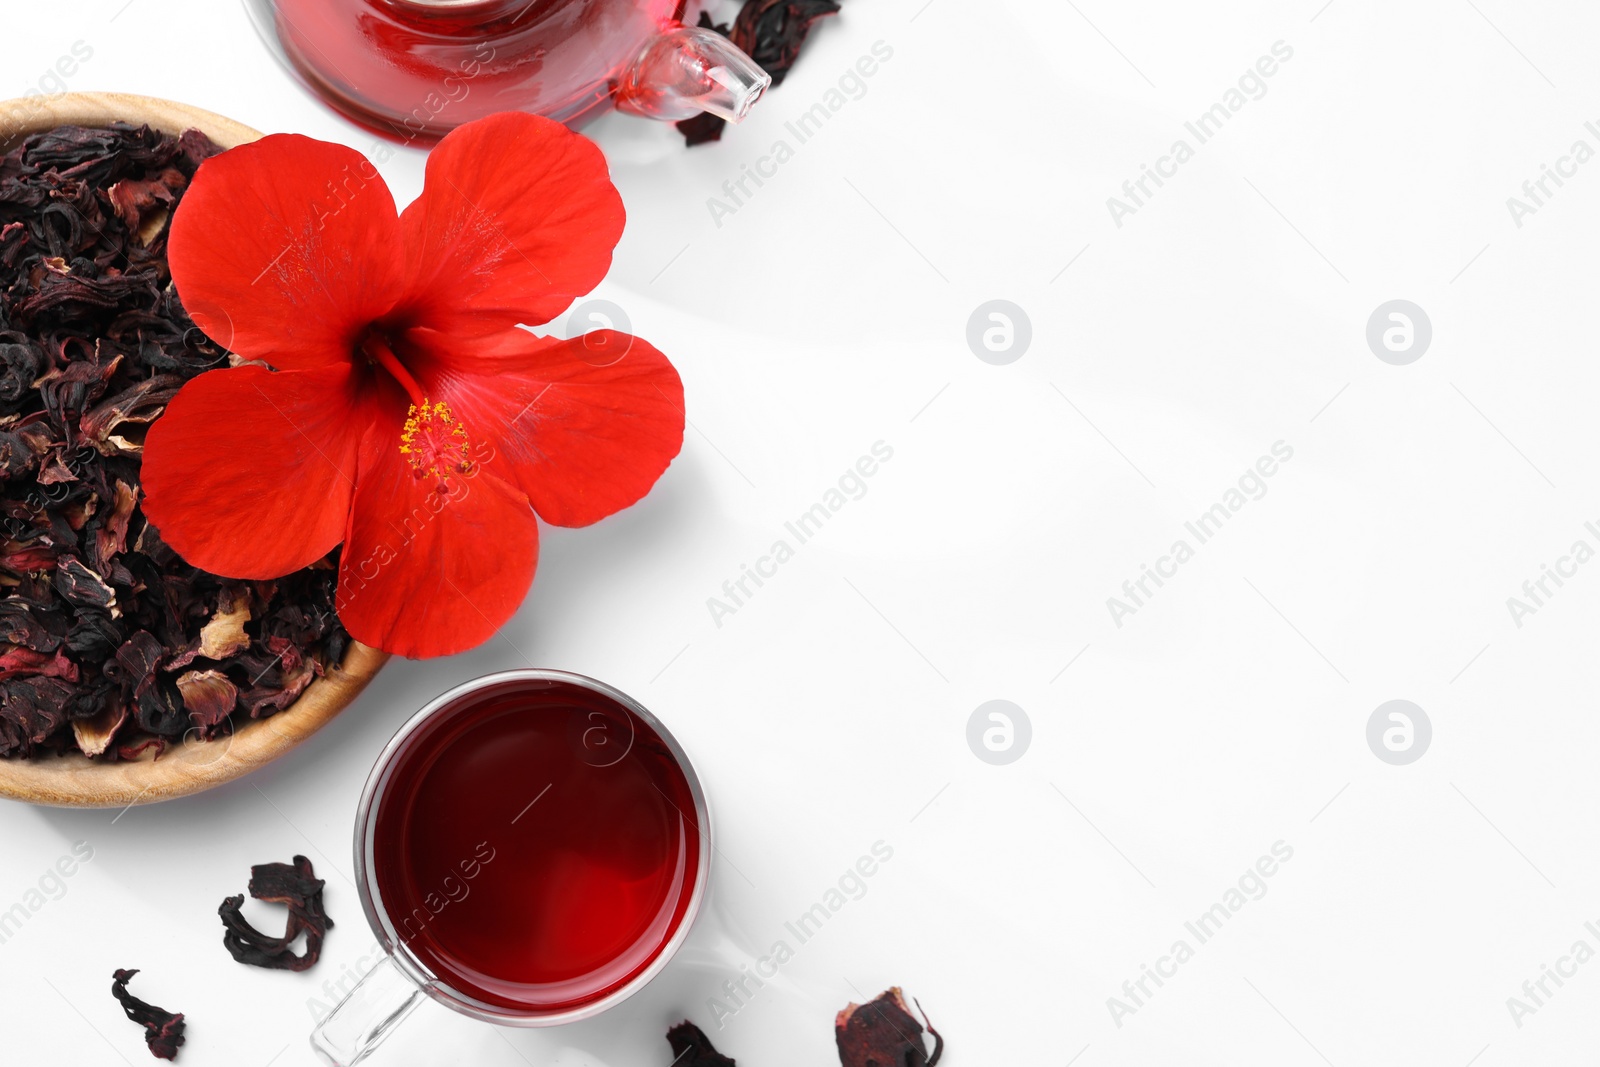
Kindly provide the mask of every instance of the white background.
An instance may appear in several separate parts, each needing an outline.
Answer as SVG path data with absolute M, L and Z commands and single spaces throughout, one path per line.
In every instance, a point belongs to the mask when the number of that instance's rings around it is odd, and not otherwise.
M 443 688 L 492 670 L 531 664 L 587 672 L 633 693 L 666 720 L 698 761 L 719 819 L 719 922 L 646 994 L 600 1022 L 558 1032 L 497 1030 L 427 1003 L 373 1064 L 667 1065 L 666 1025 L 688 1015 L 744 1067 L 832 1064 L 832 1011 L 902 983 L 948 1038 L 948 1064 L 1559 1064 L 1587 1062 L 1599 1029 L 1600 963 L 1588 963 L 1518 1026 L 1505 1003 L 1600 921 L 1597 671 L 1589 651 L 1600 602 L 1600 563 L 1590 563 L 1518 628 L 1505 603 L 1600 518 L 1593 315 L 1600 162 L 1581 169 L 1519 229 L 1505 203 L 1600 119 L 1599 10 L 1574 2 L 1306 0 L 1225 4 L 922 0 L 848 0 L 783 85 L 719 145 L 686 151 L 671 128 L 615 115 L 593 126 L 627 204 L 630 224 L 601 289 L 683 372 L 692 424 L 683 453 L 647 500 L 591 529 L 545 531 L 540 572 L 525 608 L 490 645 L 444 662 L 396 663 L 315 741 L 252 777 L 197 798 L 120 813 L 5 808 L 0 816 L 0 909 L 20 899 L 76 840 L 95 855 L 0 953 L 0 1008 L 8 1063 L 149 1063 L 107 990 L 114 967 L 143 967 L 134 991 L 190 1018 L 187 1065 L 310 1064 L 311 1003 L 371 946 L 349 878 L 352 812 L 371 761 L 398 724 Z M 198 104 L 258 127 L 373 145 L 289 83 L 234 2 L 90 0 L 6 8 L 3 96 L 22 95 L 79 40 L 94 48 L 70 88 L 134 91 Z M 312 857 L 338 923 L 319 966 L 304 976 L 242 968 L 225 955 L 214 910 L 262 860 Z M 716 1031 L 704 1002 L 732 949 L 710 945 L 724 927 L 760 952 L 880 838 L 895 856 L 751 1004 Z M 718 628 L 705 604 L 880 439 L 895 456 L 791 563 Z M 1281 439 L 1295 454 L 1209 544 L 1119 628 L 1105 605 Z M 718 227 L 706 204 L 881 39 L 894 56 L 763 188 Z M 1294 57 L 1135 214 L 1114 224 L 1105 201 L 1156 159 L 1280 39 Z M 1120 1027 L 1106 1001 L 1156 959 L 1280 839 L 1294 858 Z M 1368 315 L 1392 298 L 1414 301 L 1432 318 L 1432 347 L 1407 367 L 1380 362 L 1364 340 Z M 1379 761 L 1364 734 L 1373 709 L 1396 697 L 1417 702 L 1433 721 L 1432 747 L 1408 767 Z M 1032 718 L 1032 746 L 1007 767 L 980 762 L 965 741 L 969 715 L 989 699 L 1013 700 Z M 973 309 L 997 297 L 1025 308 L 1034 339 L 1012 365 L 980 362 L 964 336 Z M 420 191 L 422 155 L 404 151 L 382 168 L 402 204 Z

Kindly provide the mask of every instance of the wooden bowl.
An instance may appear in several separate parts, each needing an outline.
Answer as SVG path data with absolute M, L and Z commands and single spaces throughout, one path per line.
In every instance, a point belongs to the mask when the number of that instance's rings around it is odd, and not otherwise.
M 0 796 L 46 805 L 81 807 L 124 807 L 191 795 L 242 776 L 294 748 L 350 704 L 388 659 L 388 654 L 352 641 L 341 664 L 313 682 L 291 706 L 267 718 L 236 723 L 232 736 L 208 742 L 188 738 L 157 759 L 147 756 L 131 761 L 99 762 L 76 752 L 27 760 L 0 759 Z M 0 102 L 0 153 L 7 151 L 21 138 L 62 125 L 102 126 L 118 119 L 175 134 L 197 127 L 225 149 L 258 139 L 262 134 L 233 120 L 182 104 L 134 95 L 109 93 L 73 93 Z

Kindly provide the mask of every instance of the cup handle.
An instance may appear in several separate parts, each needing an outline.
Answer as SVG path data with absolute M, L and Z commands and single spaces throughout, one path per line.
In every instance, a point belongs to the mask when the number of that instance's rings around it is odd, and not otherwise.
M 421 1001 L 425 992 L 399 968 L 392 956 L 387 956 L 367 973 L 311 1034 L 310 1041 L 314 1051 L 330 1067 L 352 1067 L 373 1052 Z

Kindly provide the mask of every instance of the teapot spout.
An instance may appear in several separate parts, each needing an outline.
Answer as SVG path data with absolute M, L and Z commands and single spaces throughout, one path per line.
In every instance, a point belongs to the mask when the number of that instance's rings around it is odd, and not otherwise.
M 708 29 L 675 25 L 650 42 L 631 67 L 624 71 L 617 88 L 616 103 L 619 110 L 660 120 L 679 121 L 707 111 L 732 123 L 741 122 L 771 83 L 771 77 L 749 57 L 723 36 Z

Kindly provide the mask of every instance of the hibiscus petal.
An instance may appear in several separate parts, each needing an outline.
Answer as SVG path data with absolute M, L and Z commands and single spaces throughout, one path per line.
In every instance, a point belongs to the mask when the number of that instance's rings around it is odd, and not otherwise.
M 593 143 L 553 120 L 511 111 L 463 125 L 442 140 L 427 161 L 424 193 L 403 214 L 407 259 L 415 273 L 401 307 L 409 325 L 423 325 L 461 337 L 483 336 L 521 324 L 538 325 L 549 321 L 604 278 L 625 220 L 622 202 L 609 177 L 604 155 Z
M 444 339 L 418 331 L 412 337 L 428 355 L 415 361 L 419 380 L 431 394 L 447 402 L 474 441 L 487 442 L 495 450 L 484 466 L 523 488 L 541 518 L 558 526 L 586 526 L 634 503 L 648 492 L 681 449 L 685 422 L 683 387 L 676 370 L 663 354 L 642 339 L 603 329 L 569 340 L 533 336 L 522 330 L 512 330 L 478 348 L 470 357 L 441 356 L 450 347 Z
M 371 374 L 340 362 L 311 370 L 275 372 L 256 366 L 209 371 L 187 383 L 148 432 L 141 466 L 145 514 L 172 548 L 194 566 L 226 577 L 262 579 L 282 576 L 320 559 L 343 539 L 354 487 L 360 438 L 376 414 L 371 388 L 361 388 Z
M 174 282 L 189 314 L 209 336 L 237 353 L 266 361 L 279 369 L 304 369 L 349 357 L 363 330 L 392 307 L 403 284 L 403 266 L 397 254 L 401 230 L 392 194 L 371 162 L 353 149 L 296 135 L 273 135 L 213 157 L 202 165 L 173 219 L 168 255 Z
M 337 609 L 344 625 L 356 639 L 394 654 L 415 658 L 449 655 L 486 642 L 515 613 L 531 585 L 537 558 L 537 522 L 524 494 L 479 465 L 469 476 L 453 475 L 445 492 L 436 478 L 418 477 L 399 451 L 399 426 L 381 422 L 372 426 L 365 438 L 338 586 Z

